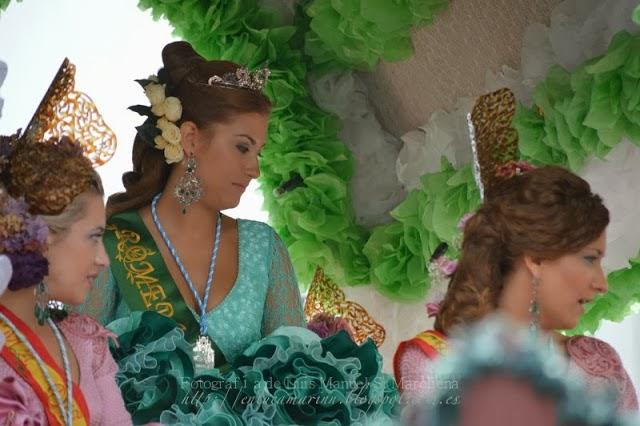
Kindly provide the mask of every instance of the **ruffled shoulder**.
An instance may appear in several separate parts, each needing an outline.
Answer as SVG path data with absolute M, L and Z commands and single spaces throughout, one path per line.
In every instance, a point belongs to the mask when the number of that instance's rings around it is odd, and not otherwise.
M 86 339 L 108 343 L 108 339 L 113 339 L 113 341 L 117 343 L 117 336 L 108 330 L 89 315 L 72 312 L 60 324 L 61 329 L 67 334 L 69 334 Z
M 620 357 L 613 347 L 607 343 L 597 338 L 586 336 L 576 336 L 569 339 L 566 344 L 566 348 L 571 360 L 584 370 L 588 374 L 593 376 L 619 378 L 626 376 L 626 372 L 622 364 Z
M 638 403 L 636 391 L 630 378 L 624 367 L 619 355 L 611 345 L 597 338 L 585 336 L 577 336 L 568 340 L 566 346 L 567 351 L 572 361 L 586 373 L 588 381 L 590 377 L 596 377 L 611 383 L 618 390 L 618 406 L 624 409 L 638 410 Z

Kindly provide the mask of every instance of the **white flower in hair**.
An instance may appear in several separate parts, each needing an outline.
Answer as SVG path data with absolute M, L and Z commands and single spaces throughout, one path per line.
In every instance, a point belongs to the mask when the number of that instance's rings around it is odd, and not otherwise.
M 152 105 L 151 110 L 154 115 L 158 117 L 163 117 L 165 114 L 165 105 L 164 100 L 163 102 Z
M 165 93 L 165 86 L 160 84 L 155 83 L 151 83 L 144 87 L 145 94 L 149 100 L 152 106 L 160 104 L 164 101 L 166 96 Z
M 155 137 L 154 141 L 154 145 L 156 149 L 160 149 L 164 150 L 169 144 L 162 136 L 163 135 L 159 135 Z
M 176 97 L 167 97 L 163 103 L 164 107 L 164 114 L 169 121 L 173 122 L 177 122 L 181 118 L 182 112 L 182 106 L 180 100 Z
M 167 118 L 165 119 L 172 122 L 177 122 L 181 118 L 182 112 L 182 107 L 180 102 L 178 98 L 174 97 L 167 97 L 163 102 L 152 106 L 151 110 L 155 116 Z
M 163 130 L 166 128 L 168 128 L 171 123 L 165 118 L 159 118 L 156 123 L 156 127 L 162 131 Z
M 167 96 L 165 84 L 161 84 L 158 76 L 150 76 L 145 80 L 136 80 L 143 88 L 145 93 L 152 106 L 135 105 L 129 108 L 142 115 L 147 117 L 147 121 L 137 128 L 140 135 L 157 149 L 164 150 L 166 162 L 170 164 L 181 161 L 184 157 L 184 153 L 180 143 L 181 139 L 181 135 L 180 128 L 175 124 L 181 119 L 183 110 L 181 102 L 176 96 Z
M 181 145 L 172 145 L 170 144 L 165 147 L 164 152 L 165 158 L 168 164 L 180 162 L 184 157 L 184 153 Z
M 179 146 L 181 137 L 180 129 L 172 123 L 168 123 L 162 130 L 162 136 L 168 143 L 172 145 Z

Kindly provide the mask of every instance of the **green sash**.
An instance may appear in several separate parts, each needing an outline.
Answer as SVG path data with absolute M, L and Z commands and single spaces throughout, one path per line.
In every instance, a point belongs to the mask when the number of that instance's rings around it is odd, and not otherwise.
M 111 260 L 111 270 L 123 300 L 131 311 L 155 311 L 176 321 L 183 330 L 187 341 L 194 343 L 199 335 L 199 325 L 194 315 L 185 302 L 164 261 L 156 244 L 137 211 L 129 210 L 110 217 L 107 224 L 104 239 L 105 246 Z M 226 364 L 223 353 L 211 338 L 216 356 L 216 366 Z

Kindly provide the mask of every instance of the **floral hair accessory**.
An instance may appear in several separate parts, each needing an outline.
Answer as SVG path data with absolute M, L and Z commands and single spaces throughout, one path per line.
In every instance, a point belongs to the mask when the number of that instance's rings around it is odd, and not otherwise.
M 515 161 L 511 160 L 504 164 L 497 166 L 495 172 L 496 176 L 503 179 L 507 179 L 512 177 L 526 173 L 535 169 L 535 167 L 529 163 L 525 161 Z
M 48 233 L 48 228 L 42 217 L 28 213 L 28 204 L 23 200 L 9 197 L 3 189 L 0 198 L 0 254 L 6 255 L 11 262 L 13 271 L 8 287 L 11 291 L 32 286 L 39 283 L 48 273 L 48 262 L 43 254 L 45 250 Z
M 476 213 L 467 213 L 463 215 L 459 222 L 457 226 L 458 231 L 463 232 L 464 232 L 464 228 L 466 224 L 475 214 Z
M 457 267 L 457 260 L 452 260 L 444 256 L 442 256 L 429 264 L 428 271 L 431 281 L 431 289 L 425 306 L 428 317 L 434 317 L 438 314 L 441 304 L 445 297 L 451 277 L 452 277 Z
M 100 183 L 93 168 L 107 162 L 114 153 L 117 142 L 114 134 L 104 121 L 97 108 L 86 94 L 75 89 L 75 65 L 65 58 L 24 132 L 19 131 L 9 136 L 0 136 L 0 178 L 8 194 L 16 199 L 23 199 L 29 207 L 29 214 L 57 215 L 79 195 L 92 187 L 99 188 Z
M 147 118 L 144 123 L 136 128 L 141 137 L 156 148 L 164 151 L 165 160 L 168 164 L 180 162 L 184 157 L 184 152 L 181 143 L 181 136 L 180 129 L 176 123 L 182 118 L 182 105 L 179 99 L 173 96 L 166 96 L 166 85 L 156 74 L 145 79 L 135 80 L 142 86 L 151 106 L 139 105 L 131 106 L 129 109 Z
M 428 317 L 435 317 L 438 313 L 442 302 L 446 294 L 450 280 L 457 268 L 458 260 L 447 258 L 444 254 L 448 251 L 449 247 L 446 243 L 441 243 L 436 249 L 431 257 L 428 267 L 428 273 L 431 283 L 431 287 L 427 301 L 425 306 Z M 468 221 L 476 213 L 465 213 L 458 223 L 457 228 L 462 235 L 464 227 Z M 454 244 L 458 247 L 462 240 L 461 235 L 454 238 Z

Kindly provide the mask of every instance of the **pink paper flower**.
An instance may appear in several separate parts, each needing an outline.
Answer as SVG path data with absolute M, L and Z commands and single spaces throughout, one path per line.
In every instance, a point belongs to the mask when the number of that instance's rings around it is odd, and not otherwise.
M 431 302 L 426 304 L 426 309 L 428 318 L 435 317 L 438 313 L 442 302 L 434 303 L 436 302 Z
M 464 228 L 469 219 L 474 216 L 475 213 L 467 213 L 463 215 L 459 222 L 457 226 L 458 230 L 462 232 L 464 231 Z
M 441 256 L 435 261 L 440 271 L 446 277 L 451 276 L 455 271 L 457 267 L 457 260 L 451 260 L 443 256 Z

